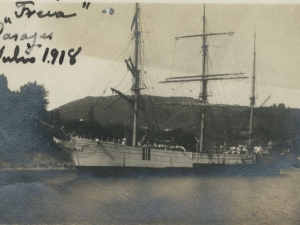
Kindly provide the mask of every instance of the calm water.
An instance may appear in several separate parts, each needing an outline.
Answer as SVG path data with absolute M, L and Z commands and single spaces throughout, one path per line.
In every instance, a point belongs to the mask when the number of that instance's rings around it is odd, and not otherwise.
M 292 170 L 286 170 L 279 175 L 273 176 L 246 177 L 242 176 L 200 176 L 183 172 L 183 173 L 170 176 L 143 173 L 130 176 L 104 176 L 100 174 L 96 174 L 69 171 L 35 172 L 0 172 L 0 223 L 22 223 L 37 224 L 41 223 L 70 224 L 300 224 L 300 171 Z

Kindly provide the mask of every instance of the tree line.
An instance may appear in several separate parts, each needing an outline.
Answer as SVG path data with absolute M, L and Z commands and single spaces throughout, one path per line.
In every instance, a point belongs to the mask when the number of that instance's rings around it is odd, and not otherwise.
M 51 145 L 52 134 L 43 127 L 39 125 L 38 120 L 47 120 L 48 116 L 47 109 L 48 101 L 47 99 L 48 93 L 44 86 L 36 83 L 37 82 L 30 82 L 20 87 L 19 91 L 9 91 L 7 78 L 3 75 L 0 75 L 0 102 L 1 106 L 0 111 L 0 162 L 7 162 L 11 163 L 18 162 L 27 163 L 31 162 L 36 152 L 43 153 L 52 154 L 57 148 Z

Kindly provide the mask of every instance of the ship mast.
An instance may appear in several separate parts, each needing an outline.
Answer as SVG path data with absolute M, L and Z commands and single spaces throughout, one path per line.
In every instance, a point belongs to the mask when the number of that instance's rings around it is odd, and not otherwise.
M 244 73 L 224 74 L 216 74 L 218 75 L 207 74 L 207 54 L 208 50 L 207 39 L 208 36 L 224 35 L 228 35 L 232 36 L 234 32 L 220 33 L 206 33 L 206 24 L 205 7 L 204 3 L 203 20 L 203 30 L 202 34 L 191 35 L 185 36 L 176 37 L 175 40 L 183 38 L 202 37 L 202 75 L 193 76 L 177 77 L 173 77 L 167 78 L 166 81 L 159 82 L 162 83 L 186 82 L 200 81 L 202 84 L 199 96 L 201 108 L 200 109 L 200 117 L 201 119 L 199 141 L 199 152 L 204 152 L 205 127 L 205 123 L 206 107 L 208 107 L 208 93 L 207 88 L 209 80 L 243 79 L 248 77 L 240 77 Z M 231 77 L 233 76 L 239 76 L 237 77 Z M 215 78 L 218 76 L 220 78 Z
M 136 146 L 137 133 L 138 125 L 139 105 L 140 90 L 140 72 L 138 68 L 139 58 L 139 40 L 140 36 L 139 27 L 139 20 L 138 22 L 139 14 L 139 4 L 137 3 L 136 2 L 135 13 L 132 23 L 131 28 L 131 30 L 134 25 L 134 33 L 133 31 L 135 43 L 134 54 L 134 64 L 132 64 L 131 59 L 130 57 L 129 60 L 130 64 L 128 64 L 128 60 L 125 60 L 126 63 L 128 68 L 131 72 L 133 77 L 133 82 L 131 90 L 133 91 L 134 95 L 134 107 L 133 124 L 132 145 L 132 146 Z
M 255 30 L 254 37 L 254 45 L 253 62 L 253 68 L 252 85 L 252 94 L 250 98 L 250 118 L 249 135 L 249 145 L 252 145 L 253 131 L 253 122 L 254 118 L 253 117 L 254 113 L 255 97 L 255 75 L 256 57 L 256 32 Z
M 206 63 L 207 59 L 206 58 L 207 54 L 206 35 L 206 23 L 205 10 L 205 6 L 204 4 L 203 21 L 203 41 L 202 50 L 203 54 L 202 63 L 202 77 L 203 75 L 204 80 L 202 82 L 202 92 L 199 96 L 200 99 L 202 103 L 207 103 L 207 83 L 208 81 L 204 78 L 208 78 L 205 76 L 206 72 Z M 199 148 L 199 152 L 203 152 L 204 148 L 204 142 L 205 134 L 204 136 L 205 128 L 205 118 L 206 108 L 204 107 L 200 107 L 201 119 L 200 129 Z
M 133 78 L 132 88 L 131 89 L 134 94 L 134 99 L 132 100 L 126 97 L 126 95 L 119 91 L 113 88 L 111 88 L 112 91 L 117 93 L 118 95 L 126 100 L 130 103 L 134 105 L 134 116 L 133 125 L 132 146 L 136 146 L 138 129 L 138 116 L 140 107 L 139 104 L 140 90 L 145 88 L 146 87 L 142 87 L 140 80 L 140 74 L 139 65 L 140 55 L 139 57 L 140 48 L 139 43 L 140 45 L 140 33 L 141 33 L 139 29 L 139 15 L 140 9 L 138 3 L 136 3 L 136 8 L 134 17 L 131 26 L 131 31 L 134 26 L 134 29 L 133 34 L 135 42 L 134 53 L 134 63 L 130 57 L 126 60 L 125 58 L 125 61 L 127 68 L 131 73 Z
M 139 98 L 140 92 L 140 84 L 139 86 L 140 81 L 138 65 L 139 55 L 138 56 L 139 50 L 139 38 L 140 36 L 138 19 L 139 17 L 139 6 L 137 2 L 136 4 L 136 11 L 133 23 L 135 23 L 134 38 L 135 36 L 135 51 L 134 62 L 135 62 L 133 70 L 134 74 L 133 75 L 133 83 L 132 90 L 134 93 L 134 112 L 133 131 L 133 135 L 132 146 L 136 146 L 138 123 Z

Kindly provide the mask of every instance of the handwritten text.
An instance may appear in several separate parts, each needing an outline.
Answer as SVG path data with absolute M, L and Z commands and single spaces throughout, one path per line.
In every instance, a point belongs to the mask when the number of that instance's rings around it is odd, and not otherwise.
M 16 4 L 17 8 L 22 8 L 21 12 L 17 13 L 19 12 L 15 11 L 15 14 L 17 18 L 19 18 L 23 17 L 24 14 L 29 18 L 35 14 L 40 18 L 51 17 L 62 18 L 66 18 L 75 17 L 76 15 L 76 13 L 65 15 L 65 13 L 61 11 L 56 11 L 52 13 L 49 11 L 46 13 L 45 13 L 41 10 L 37 12 L 36 10 L 32 10 L 29 8 L 25 6 L 30 5 L 34 5 L 34 2 L 32 1 L 17 1 Z

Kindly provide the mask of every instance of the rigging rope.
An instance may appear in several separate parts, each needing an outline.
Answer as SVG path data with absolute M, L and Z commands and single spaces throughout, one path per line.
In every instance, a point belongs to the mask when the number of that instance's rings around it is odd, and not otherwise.
M 182 107 L 176 114 L 165 123 L 162 125 L 162 127 L 166 125 L 167 124 L 176 117 L 179 113 L 185 109 L 185 107 Z
M 122 98 L 123 97 L 119 97 L 109 105 L 106 107 L 101 111 L 100 111 L 99 115 L 100 115 L 114 104 Z M 125 93 L 124 94 L 128 93 L 131 89 L 130 89 Z

